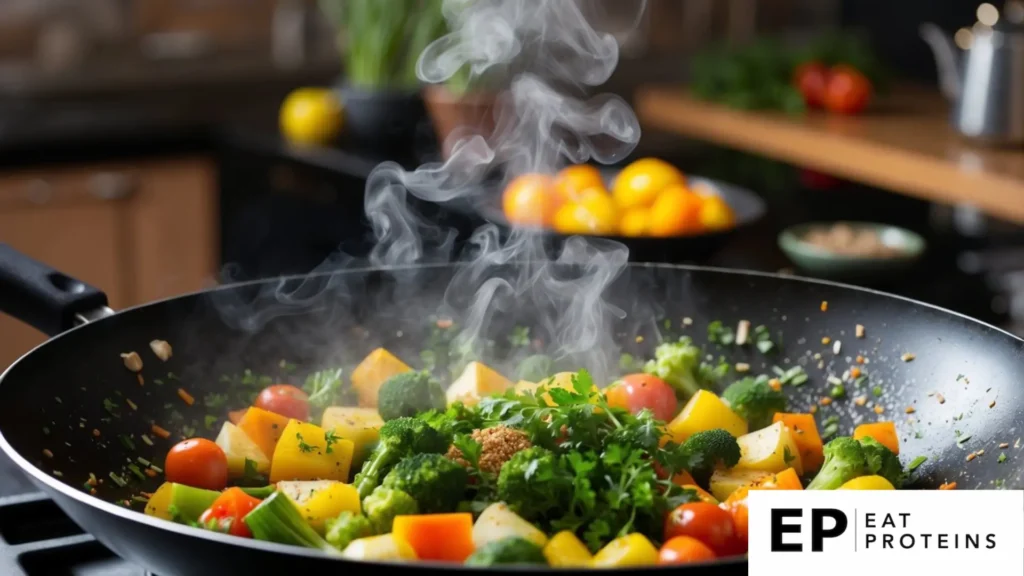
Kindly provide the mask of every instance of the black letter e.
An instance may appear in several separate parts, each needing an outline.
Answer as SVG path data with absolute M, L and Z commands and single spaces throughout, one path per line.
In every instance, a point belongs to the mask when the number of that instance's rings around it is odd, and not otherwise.
M 802 544 L 798 543 L 783 543 L 783 535 L 787 533 L 793 533 L 798 534 L 802 531 L 800 525 L 786 524 L 782 521 L 786 518 L 802 518 L 802 510 L 798 509 L 772 509 L 771 513 L 771 552 L 803 552 Z

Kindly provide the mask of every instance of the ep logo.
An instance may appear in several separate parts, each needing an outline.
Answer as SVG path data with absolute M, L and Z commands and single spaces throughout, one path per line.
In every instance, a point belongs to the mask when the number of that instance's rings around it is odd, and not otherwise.
M 809 528 L 811 552 L 824 552 L 824 540 L 837 538 L 845 533 L 849 525 L 847 515 L 841 510 L 830 508 L 814 508 L 806 511 L 800 508 L 774 508 L 770 510 L 771 526 L 770 548 L 771 552 L 805 552 L 804 539 L 798 536 L 787 537 L 787 535 L 801 535 L 806 524 Z

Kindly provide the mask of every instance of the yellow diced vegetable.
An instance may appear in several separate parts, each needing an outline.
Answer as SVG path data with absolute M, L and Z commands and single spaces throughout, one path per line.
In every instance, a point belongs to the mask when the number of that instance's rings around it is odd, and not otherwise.
M 241 429 L 229 422 L 224 422 L 215 442 L 224 452 L 227 458 L 229 478 L 239 478 L 245 475 L 245 461 L 249 460 L 255 468 L 255 472 L 266 475 L 270 468 L 270 460 L 263 452 Z
M 318 491 L 299 508 L 300 512 L 305 520 L 320 534 L 324 533 L 326 520 L 334 518 L 346 511 L 359 514 L 361 509 L 358 491 L 353 485 L 334 481 L 329 487 Z
M 351 377 L 352 385 L 357 394 L 359 406 L 369 408 L 377 408 L 378 392 L 381 385 L 390 377 L 400 373 L 411 371 L 411 368 L 384 348 L 377 348 L 368 355 L 354 370 Z
M 610 542 L 594 556 L 591 566 L 597 568 L 616 568 L 629 567 L 652 566 L 657 564 L 659 556 L 657 548 L 644 536 L 638 533 L 634 533 L 616 539 Z
M 284 416 L 255 407 L 249 407 L 236 426 L 243 432 L 259 447 L 263 454 L 269 457 L 273 455 L 278 441 L 288 423 L 288 418 Z
M 528 392 L 536 392 L 540 385 L 539 383 L 531 382 L 525 380 L 517 381 L 513 387 L 517 394 L 524 394 Z
M 757 470 L 774 473 L 781 472 L 792 466 L 798 475 L 803 475 L 803 469 L 799 449 L 792 435 L 791 431 L 783 422 L 779 421 L 767 427 L 737 438 L 741 453 L 741 457 L 735 468 L 739 470 Z
M 894 486 L 886 479 L 881 476 L 874 475 L 872 476 L 866 476 L 853 479 L 840 486 L 839 490 L 895 490 Z
M 710 490 L 713 496 L 720 501 L 724 501 L 733 493 L 737 490 L 743 487 L 748 487 L 767 477 L 771 476 L 771 473 L 758 470 L 746 470 L 732 469 L 730 470 L 717 470 L 713 472 L 710 481 Z
M 447 390 L 446 397 L 449 405 L 459 401 L 467 405 L 475 405 L 483 397 L 491 395 L 504 393 L 507 389 L 513 386 L 512 382 L 496 371 L 482 363 L 473 361 L 468 364 L 458 379 L 455 380 Z
M 401 561 L 416 560 L 417 556 L 412 547 L 406 542 L 395 539 L 390 533 L 381 535 L 357 539 L 351 542 L 342 553 L 344 557 L 355 560 L 370 561 Z
M 566 568 L 587 567 L 591 564 L 593 557 L 588 549 L 573 532 L 566 530 L 554 535 L 543 549 L 543 553 L 550 566 Z
M 524 519 L 516 514 L 505 504 L 501 502 L 490 504 L 480 515 L 473 527 L 473 538 L 475 546 L 479 548 L 491 542 L 515 536 L 523 538 L 543 547 L 547 544 L 548 540 L 546 534 Z
M 316 480 L 312 481 L 281 481 L 276 483 L 276 490 L 284 494 L 300 508 L 321 491 L 325 490 L 338 483 L 336 480 Z
M 342 438 L 351 440 L 354 444 L 353 467 L 358 468 L 368 455 L 378 440 L 380 428 L 384 423 L 376 409 L 367 408 L 330 406 L 326 409 L 322 417 L 321 425 L 324 430 L 333 430 Z
M 689 401 L 678 415 L 668 424 L 667 429 L 675 442 L 682 443 L 692 435 L 698 432 L 716 429 L 724 429 L 736 438 L 748 433 L 748 424 L 744 419 L 734 412 L 714 393 L 704 390 L 699 390 Z
M 339 439 L 332 440 L 329 452 L 324 428 L 312 424 L 300 422 L 294 419 L 289 421 L 278 443 L 271 460 L 270 481 L 275 483 L 282 480 L 334 480 L 347 482 L 355 444 L 351 440 Z

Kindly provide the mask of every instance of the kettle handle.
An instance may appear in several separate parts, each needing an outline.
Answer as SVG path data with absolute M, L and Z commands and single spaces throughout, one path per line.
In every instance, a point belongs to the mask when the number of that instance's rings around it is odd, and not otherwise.
M 921 37 L 932 49 L 937 65 L 939 76 L 939 84 L 942 94 L 948 99 L 955 102 L 960 96 L 963 82 L 959 68 L 959 54 L 957 46 L 951 37 L 937 25 L 929 22 L 923 22 L 918 29 Z

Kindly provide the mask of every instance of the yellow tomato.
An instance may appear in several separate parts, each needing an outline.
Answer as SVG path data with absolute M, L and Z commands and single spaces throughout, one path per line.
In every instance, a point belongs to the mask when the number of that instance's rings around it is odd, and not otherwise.
M 549 176 L 541 174 L 524 174 L 513 179 L 506 187 L 503 194 L 503 211 L 509 222 L 516 225 L 531 226 L 549 226 L 552 222 L 560 203 L 553 192 L 552 180 Z
M 649 209 L 638 207 L 627 210 L 622 214 L 620 222 L 620 234 L 627 237 L 637 237 L 644 236 L 648 233 Z
M 585 164 L 569 166 L 561 170 L 555 177 L 553 185 L 556 195 L 564 202 L 573 202 L 580 201 L 583 192 L 592 189 L 604 190 L 604 182 L 598 169 L 592 165 Z
M 735 225 L 735 215 L 732 209 L 724 199 L 717 195 L 703 195 L 699 218 L 700 223 L 703 228 L 714 231 L 729 229 Z
M 895 490 L 894 486 L 886 479 L 883 477 L 875 475 L 876 476 L 866 476 L 853 479 L 840 486 L 839 490 Z
M 566 204 L 559 209 L 554 218 L 554 229 L 563 234 L 585 234 L 604 235 L 615 234 L 618 229 L 618 221 L 616 208 L 614 202 L 608 194 L 587 193 L 581 201 Z
M 686 182 L 685 176 L 671 164 L 656 158 L 644 158 L 636 161 L 627 166 L 619 173 L 614 182 L 612 191 L 615 199 L 620 207 L 626 209 L 639 206 L 650 206 L 661 191 L 672 185 L 684 186 Z
M 679 185 L 674 185 L 662 191 L 656 198 L 652 207 L 649 222 L 649 231 L 652 235 L 660 237 L 668 237 L 697 232 L 701 230 L 700 217 L 702 202 L 699 196 Z
M 282 103 L 279 114 L 280 130 L 288 141 L 298 144 L 325 144 L 337 137 L 341 130 L 343 121 L 342 105 L 330 89 L 320 88 L 299 88 L 290 93 Z

